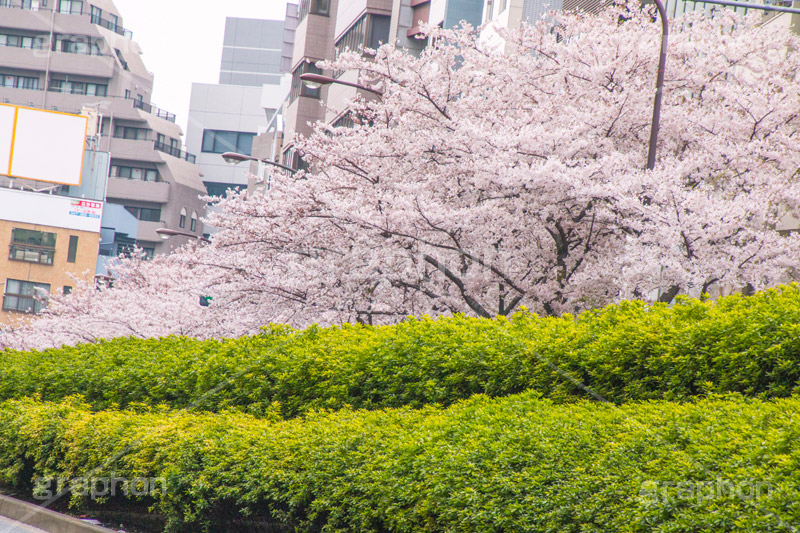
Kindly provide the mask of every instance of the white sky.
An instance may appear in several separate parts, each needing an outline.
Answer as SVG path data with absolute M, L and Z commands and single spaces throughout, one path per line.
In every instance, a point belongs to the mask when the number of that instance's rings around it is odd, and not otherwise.
M 149 71 L 155 74 L 152 102 L 159 107 L 177 115 L 177 121 L 185 130 L 188 117 L 191 83 L 218 83 L 225 22 L 226 17 L 273 19 L 284 19 L 287 0 L 114 0 L 122 15 L 124 27 L 133 32 L 134 39 L 142 48 L 144 62 Z

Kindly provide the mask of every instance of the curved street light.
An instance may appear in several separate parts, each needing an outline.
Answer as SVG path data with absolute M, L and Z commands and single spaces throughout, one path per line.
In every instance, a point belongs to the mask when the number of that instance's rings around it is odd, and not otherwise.
M 166 228 L 160 228 L 155 230 L 155 231 L 164 241 L 174 236 L 181 236 L 198 239 L 199 240 L 206 243 L 210 243 L 211 241 L 205 237 L 196 235 L 186 232 L 179 231 Z
M 335 84 L 351 87 L 370 92 L 379 96 L 383 96 L 383 92 L 355 83 L 345 81 L 317 74 L 307 73 L 300 75 L 301 81 L 307 86 L 312 89 L 318 89 L 324 85 Z
M 228 163 L 234 165 L 242 162 L 249 161 L 260 162 L 274 166 L 282 169 L 294 174 L 296 170 L 288 166 L 267 159 L 263 159 L 234 152 L 228 152 L 221 154 L 223 159 Z

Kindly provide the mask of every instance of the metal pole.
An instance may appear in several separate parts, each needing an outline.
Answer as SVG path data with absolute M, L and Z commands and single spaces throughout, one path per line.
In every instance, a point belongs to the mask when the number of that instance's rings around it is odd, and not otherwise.
M 647 169 L 652 170 L 655 165 L 656 153 L 658 136 L 665 70 L 668 41 L 668 21 L 664 5 L 661 0 L 654 0 L 662 23 L 662 37 L 658 68 L 652 121 L 647 164 Z

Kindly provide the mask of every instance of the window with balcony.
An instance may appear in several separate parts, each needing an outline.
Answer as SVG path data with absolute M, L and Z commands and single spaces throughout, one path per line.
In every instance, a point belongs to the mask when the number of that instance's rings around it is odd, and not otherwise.
M 68 14 L 82 14 L 83 10 L 83 0 L 59 0 L 58 7 L 58 12 Z
M 301 81 L 300 76 L 305 73 L 322 74 L 322 70 L 314 64 L 310 62 L 303 62 L 292 72 L 292 84 L 289 101 L 292 102 L 300 96 L 304 96 L 319 99 L 321 92 L 320 88 L 311 88 L 309 87 Z
M 56 39 L 53 50 L 58 52 L 98 56 L 103 55 L 100 45 L 97 41 L 93 41 L 87 36 L 65 36 L 61 35 L 56 37 Z
M 22 76 L 18 75 L 0 74 L 0 86 L 4 87 L 22 89 L 38 90 L 39 86 L 39 79 L 35 77 Z
M 131 140 L 147 140 L 148 130 L 143 128 L 130 127 L 126 126 L 115 126 L 114 136 L 115 138 Z
M 125 209 L 132 214 L 138 219 L 142 221 L 157 222 L 161 221 L 161 208 L 143 208 L 137 207 L 125 206 Z
M 27 262 L 48 265 L 52 265 L 55 256 L 56 234 L 52 233 L 18 228 L 13 228 L 9 256 L 10 260 Z
M 369 49 L 377 49 L 381 44 L 386 43 L 389 39 L 391 17 L 387 16 L 371 14 L 365 14 L 335 42 L 335 52 L 336 58 L 346 50 L 357 51 L 362 48 Z
M 317 15 L 328 16 L 330 11 L 330 0 L 301 0 L 298 11 L 298 22 L 303 21 L 309 13 Z
M 3 301 L 3 310 L 7 311 L 25 313 L 38 313 L 46 306 L 46 302 L 42 301 L 41 298 L 45 298 L 49 294 L 50 288 L 50 284 L 33 282 L 11 279 L 7 279 Z
M 214 130 L 204 130 L 202 148 L 202 152 L 220 154 L 227 152 L 235 152 L 247 155 L 251 155 L 253 141 L 255 137 L 255 133 Z
M 37 37 L 17 35 L 13 34 L 0 33 L 0 46 L 13 47 L 36 50 L 46 50 L 48 46 L 46 37 L 37 36 Z
M 112 177 L 121 178 L 151 182 L 160 182 L 161 180 L 160 176 L 157 170 L 153 169 L 120 165 L 112 165 L 110 175 Z
M 99 96 L 107 96 L 107 85 L 94 83 L 68 81 L 64 80 L 51 80 L 49 87 L 50 92 L 59 92 L 78 95 Z

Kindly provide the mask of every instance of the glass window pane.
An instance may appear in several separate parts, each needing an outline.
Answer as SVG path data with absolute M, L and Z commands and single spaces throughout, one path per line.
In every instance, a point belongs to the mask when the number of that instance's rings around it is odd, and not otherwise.
M 238 137 L 237 152 L 247 155 L 252 155 L 252 147 L 255 134 L 249 133 L 240 133 Z

